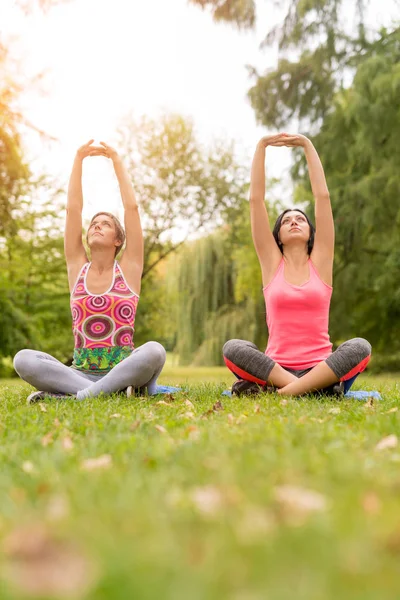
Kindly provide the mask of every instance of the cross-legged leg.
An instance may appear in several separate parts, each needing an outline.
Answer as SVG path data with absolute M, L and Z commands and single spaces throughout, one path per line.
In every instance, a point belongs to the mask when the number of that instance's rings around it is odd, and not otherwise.
M 256 345 L 248 341 L 236 339 L 232 339 L 225 343 L 223 350 L 224 361 L 228 368 L 238 377 L 245 380 L 254 382 L 262 386 L 269 384 L 279 388 L 289 384 L 297 379 L 295 375 L 286 370 L 258 349 Z
M 88 383 L 96 377 L 84 374 L 75 369 L 68 367 L 50 355 L 46 353 L 34 350 L 25 349 L 18 352 L 14 358 L 14 368 L 20 377 L 25 381 L 42 391 L 51 393 L 74 394 L 88 386 Z
M 364 370 L 370 360 L 371 354 L 371 346 L 369 342 L 362 338 L 353 338 L 340 345 L 328 358 L 317 365 L 302 377 L 280 389 L 278 393 L 286 395 L 300 395 L 309 392 L 327 387 L 339 381 L 349 381 Z
M 100 393 L 109 394 L 116 392 L 131 386 L 135 388 L 141 388 L 146 387 L 150 395 L 155 393 L 157 379 L 165 363 L 166 355 L 165 350 L 161 344 L 152 341 L 145 344 L 134 350 L 130 356 L 126 358 L 118 364 L 108 373 L 98 381 L 78 392 L 77 397 L 80 400 L 90 397 L 98 396 Z

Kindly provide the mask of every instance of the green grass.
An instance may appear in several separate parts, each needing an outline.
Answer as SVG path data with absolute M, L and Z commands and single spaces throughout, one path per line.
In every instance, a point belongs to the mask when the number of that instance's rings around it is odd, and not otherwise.
M 400 446 L 379 451 L 374 448 L 383 437 L 399 432 L 400 412 L 388 412 L 399 405 L 400 377 L 359 378 L 356 388 L 381 390 L 384 399 L 369 407 L 363 402 L 313 398 L 283 401 L 276 395 L 239 399 L 220 396 L 232 380 L 226 369 L 186 369 L 168 366 L 159 383 L 190 384 L 188 390 L 170 397 L 140 398 L 129 401 L 122 396 L 95 399 L 84 403 L 47 401 L 40 406 L 26 407 L 25 399 L 31 388 L 15 379 L 0 381 L 0 488 L 1 600 L 26 598 L 19 580 L 37 588 L 33 598 L 62 598 L 56 591 L 45 593 L 49 576 L 57 567 L 57 556 L 61 555 L 62 573 L 54 586 L 62 589 L 77 577 L 78 597 L 90 600 L 171 599 L 296 600 L 387 600 L 400 598 L 399 560 L 400 556 Z M 106 454 L 112 456 L 109 468 L 83 471 L 82 461 Z M 89 582 L 86 568 L 79 583 L 80 560 L 90 563 L 93 575 Z M 316 492 L 321 496 L 304 497 L 304 490 Z M 217 410 L 211 409 L 219 400 L 223 405 Z M 65 437 L 74 447 L 65 449 Z M 289 498 L 287 487 L 295 486 Z

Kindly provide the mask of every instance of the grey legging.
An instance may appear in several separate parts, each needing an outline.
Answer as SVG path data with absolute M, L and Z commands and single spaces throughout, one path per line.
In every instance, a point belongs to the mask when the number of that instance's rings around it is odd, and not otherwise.
M 276 362 L 259 350 L 255 344 L 244 340 L 232 339 L 225 343 L 223 350 L 224 360 L 229 369 L 237 376 L 263 385 L 267 384 L 271 370 Z M 362 338 L 354 338 L 341 344 L 325 361 L 339 380 L 347 381 L 362 372 L 369 360 L 371 353 L 371 346 L 368 341 Z M 296 370 L 286 368 L 286 370 L 298 377 L 302 376 L 312 369 Z
M 58 393 L 75 395 L 80 400 L 90 397 L 98 396 L 101 392 L 109 394 L 122 390 L 130 386 L 137 388 L 146 388 L 150 395 L 155 393 L 157 379 L 165 363 L 166 355 L 164 347 L 159 343 L 151 341 L 135 349 L 130 356 L 124 359 L 106 374 L 85 373 L 65 365 L 50 355 L 39 351 L 25 349 L 18 352 L 14 358 L 14 368 L 20 377 L 41 391 L 52 393 Z

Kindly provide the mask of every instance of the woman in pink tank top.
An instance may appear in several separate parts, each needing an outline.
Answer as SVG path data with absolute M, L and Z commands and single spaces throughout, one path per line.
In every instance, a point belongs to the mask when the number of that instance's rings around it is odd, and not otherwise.
M 134 390 L 147 391 L 150 395 L 157 391 L 156 382 L 165 362 L 165 350 L 159 343 L 151 341 L 135 349 L 133 339 L 136 310 L 139 299 L 143 266 L 143 237 L 138 206 L 128 172 L 116 150 L 102 142 L 96 147 L 91 140 L 78 150 L 74 161 L 68 189 L 67 209 L 64 246 L 71 294 L 71 310 L 74 341 L 73 363 L 70 368 L 44 352 L 27 349 L 22 350 L 14 357 L 14 368 L 20 376 L 39 390 L 28 397 L 29 404 L 47 396 L 72 396 L 80 400 L 90 397 L 126 390 L 129 396 Z M 82 181 L 82 166 L 85 158 L 99 156 L 111 159 L 119 186 L 124 210 L 124 229 L 117 218 L 109 212 L 98 212 L 92 219 L 86 235 L 90 256 L 89 260 L 82 240 L 82 212 L 83 204 Z M 117 256 L 125 243 L 125 247 L 117 262 Z
M 250 205 L 252 236 L 261 267 L 269 337 L 266 351 L 261 353 L 253 343 L 243 340 L 229 340 L 224 346 L 223 352 L 226 365 L 238 378 L 232 389 L 235 394 L 252 393 L 271 388 L 281 394 L 300 395 L 317 390 L 331 394 L 341 394 L 347 391 L 359 373 L 364 370 L 370 359 L 371 347 L 368 341 L 362 338 L 355 338 L 341 344 L 333 353 L 328 331 L 334 252 L 334 224 L 329 194 L 322 165 L 316 150 L 311 141 L 303 135 L 282 133 L 262 138 L 257 146 L 252 165 L 250 193 Z M 271 232 L 265 201 L 265 153 L 267 146 L 278 147 L 302 147 L 305 153 L 315 205 L 315 228 L 305 213 L 297 208 L 285 210 L 278 218 Z

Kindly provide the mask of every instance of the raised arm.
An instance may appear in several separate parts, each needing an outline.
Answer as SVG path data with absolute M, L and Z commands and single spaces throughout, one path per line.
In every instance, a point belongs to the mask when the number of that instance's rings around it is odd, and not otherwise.
M 253 242 L 258 256 L 262 272 L 263 286 L 267 285 L 270 281 L 279 264 L 282 255 L 276 243 L 271 230 L 265 200 L 265 155 L 267 146 L 273 146 L 278 144 L 281 138 L 281 133 L 273 136 L 267 136 L 261 139 L 257 145 L 252 164 L 250 188 L 250 208 L 251 226 Z
M 138 294 L 140 293 L 142 272 L 143 272 L 144 256 L 144 249 L 143 236 L 139 211 L 130 177 L 126 168 L 116 150 L 103 142 L 101 142 L 107 156 L 112 160 L 116 176 L 119 184 L 121 196 L 124 208 L 124 221 L 126 237 L 126 246 L 124 251 L 120 260 L 121 267 L 131 289 Z
M 75 157 L 69 183 L 68 189 L 66 219 L 64 239 L 64 249 L 67 266 L 70 289 L 73 287 L 80 270 L 83 265 L 87 260 L 85 249 L 82 242 L 82 214 L 83 204 L 82 181 L 82 164 L 85 157 L 90 156 L 96 156 L 104 154 L 104 149 L 92 146 L 93 140 L 91 140 L 79 148 Z
M 315 148 L 311 141 L 306 137 L 299 134 L 293 135 L 289 134 L 285 134 L 285 145 L 290 146 L 299 146 L 303 147 L 308 167 L 310 181 L 313 195 L 315 202 L 315 221 L 316 231 L 314 245 L 311 255 L 312 260 L 315 265 L 322 279 L 328 284 L 332 284 L 332 276 L 334 253 L 334 244 L 335 240 L 334 223 L 329 193 L 322 164 Z

